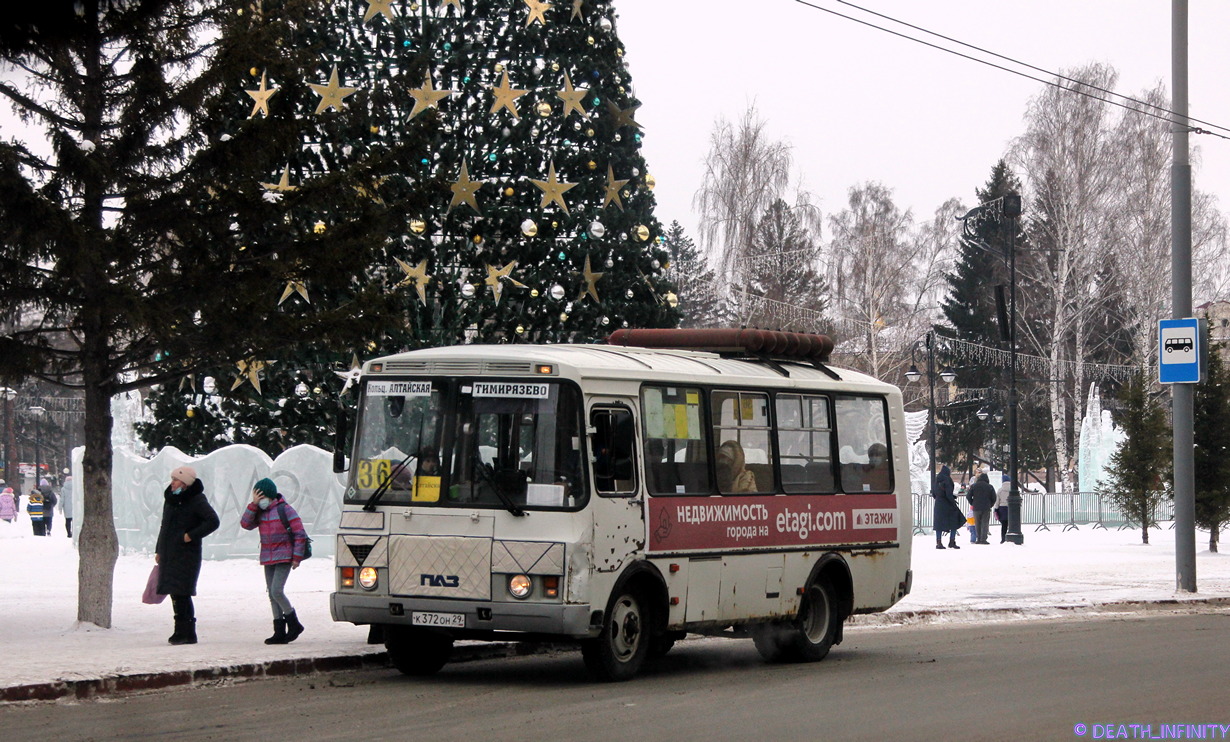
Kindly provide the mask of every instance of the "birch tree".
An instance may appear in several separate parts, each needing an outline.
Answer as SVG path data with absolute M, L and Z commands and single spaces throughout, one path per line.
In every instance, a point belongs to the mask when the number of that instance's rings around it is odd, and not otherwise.
M 1061 79 L 1030 101 L 1025 116 L 1026 132 L 1015 144 L 1016 169 L 1033 185 L 1032 200 L 1034 245 L 1049 251 L 1039 259 L 1017 262 L 1021 277 L 1032 284 L 1031 293 L 1039 304 L 1035 309 L 1049 319 L 1049 325 L 1018 324 L 1025 340 L 1050 362 L 1048 392 L 1057 459 L 1066 482 L 1072 482 L 1067 405 L 1071 400 L 1076 427 L 1082 416 L 1080 395 L 1067 395 L 1060 371 L 1064 368 L 1075 368 L 1071 382 L 1075 390 L 1084 388 L 1083 365 L 1066 362 L 1086 360 L 1095 314 L 1103 310 L 1099 273 L 1107 261 L 1109 242 L 1103 237 L 1113 226 L 1109 217 L 1116 195 L 1115 180 L 1120 174 L 1120 159 L 1116 157 L 1107 105 L 1076 90 L 1113 89 L 1118 75 L 1113 69 L 1097 63 L 1065 74 L 1076 83 Z M 1075 430 L 1070 440 L 1079 440 L 1079 429 Z
M 738 303 L 747 286 L 748 274 L 747 260 L 754 250 L 755 235 L 764 213 L 778 198 L 789 201 L 805 221 L 805 227 L 819 233 L 820 213 L 811 206 L 811 197 L 793 178 L 793 161 L 791 144 L 772 138 L 766 124 L 752 104 L 736 124 L 721 118 L 715 124 L 701 188 L 695 194 L 693 203 L 700 219 L 699 236 L 702 248 L 711 256 L 723 289 L 734 288 L 730 296 L 733 310 L 738 317 L 746 313 Z

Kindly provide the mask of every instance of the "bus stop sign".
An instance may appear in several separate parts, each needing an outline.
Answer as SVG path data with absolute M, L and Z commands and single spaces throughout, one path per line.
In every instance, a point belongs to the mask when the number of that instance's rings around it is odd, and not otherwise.
M 1159 383 L 1197 383 L 1201 380 L 1202 372 L 1199 319 L 1195 318 L 1159 320 Z

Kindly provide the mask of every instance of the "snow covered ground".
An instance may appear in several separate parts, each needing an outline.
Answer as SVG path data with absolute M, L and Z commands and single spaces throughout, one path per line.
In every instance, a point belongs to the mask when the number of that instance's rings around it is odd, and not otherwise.
M 113 629 L 103 630 L 76 623 L 77 555 L 58 518 L 51 537 L 34 537 L 24 517 L 15 524 L 0 524 L 0 687 L 132 673 L 204 668 L 279 659 L 378 652 L 383 648 L 366 644 L 366 628 L 331 622 L 327 600 L 333 584 L 331 559 L 313 558 L 292 574 L 286 590 L 307 629 L 304 635 L 292 645 L 273 647 L 262 644 L 272 629 L 261 567 L 253 560 L 206 561 L 196 599 L 200 644 L 174 647 L 165 643 L 172 630 L 170 602 L 147 606 L 139 599 L 153 561 L 150 555 L 121 555 L 115 573 Z M 939 611 L 942 620 L 987 620 L 1004 615 L 983 612 L 1001 608 L 1026 617 L 1053 615 L 1055 606 L 1087 606 L 1110 602 L 1230 598 L 1230 555 L 1207 552 L 1207 533 L 1197 532 L 1197 595 L 1175 594 L 1174 532 L 1167 525 L 1150 531 L 1150 546 L 1141 545 L 1139 530 L 1110 531 L 1082 526 L 1080 530 L 1035 532 L 1027 525 L 1024 545 L 974 545 L 962 538 L 962 550 L 935 550 L 931 534 L 914 537 L 914 591 L 888 615 L 904 621 Z

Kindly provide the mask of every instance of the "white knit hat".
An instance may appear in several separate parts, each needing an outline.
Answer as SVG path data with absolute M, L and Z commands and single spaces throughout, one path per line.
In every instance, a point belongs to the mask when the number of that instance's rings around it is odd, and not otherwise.
M 171 477 L 180 481 L 187 485 L 191 486 L 197 479 L 197 475 L 194 469 L 189 466 L 185 465 L 173 469 L 171 473 Z

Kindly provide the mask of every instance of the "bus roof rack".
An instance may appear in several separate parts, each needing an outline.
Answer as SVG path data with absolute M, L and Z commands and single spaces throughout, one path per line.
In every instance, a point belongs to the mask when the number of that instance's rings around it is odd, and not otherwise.
M 826 364 L 834 347 L 832 339 L 825 335 L 753 329 L 694 328 L 690 329 L 621 329 L 614 332 L 607 339 L 608 345 L 705 351 L 726 355 L 746 356 L 759 360 L 789 360 L 815 364 Z

